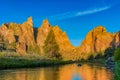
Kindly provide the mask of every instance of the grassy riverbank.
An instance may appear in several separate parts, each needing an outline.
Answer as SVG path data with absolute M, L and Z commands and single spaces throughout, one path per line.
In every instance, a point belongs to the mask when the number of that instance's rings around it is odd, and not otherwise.
M 30 59 L 19 57 L 5 57 L 7 58 L 3 57 L 5 58 L 0 58 L 0 69 L 7 69 L 22 68 L 27 68 L 40 67 L 55 66 L 68 64 L 75 63 L 82 63 L 80 64 L 87 63 L 98 63 L 99 64 L 103 62 L 97 61 L 99 62 L 95 61 L 83 61 L 85 62 L 81 61 L 70 61 L 56 60 L 48 60 L 34 59 Z
M 0 69 L 6 69 L 21 68 L 27 68 L 40 67 L 53 66 L 57 65 L 61 65 L 75 63 L 75 62 L 78 63 L 96 63 L 100 64 L 98 63 L 104 64 L 105 62 L 105 60 L 103 59 L 87 60 L 77 61 L 69 61 L 61 60 L 57 60 L 43 59 L 44 58 L 40 56 L 36 54 L 37 55 L 33 54 L 28 54 L 23 56 L 19 54 L 16 53 L 12 53 L 8 52 L 10 53 L 4 52 L 0 54 Z
M 64 61 L 50 60 L 36 60 L 38 59 L 34 60 L 36 59 L 31 60 L 29 59 L 15 58 L 0 58 L 0 69 L 4 69 L 17 68 L 26 68 L 39 67 L 53 66 L 56 65 L 61 65 L 73 63 L 73 61 Z
M 28 54 L 29 55 L 24 55 L 24 56 L 14 53 L 3 53 L 1 54 L 0 55 L 0 69 L 4 69 L 19 68 L 25 68 L 40 67 L 53 66 L 57 65 L 61 65 L 73 63 L 73 61 L 69 61 L 57 60 L 43 59 L 38 55 Z

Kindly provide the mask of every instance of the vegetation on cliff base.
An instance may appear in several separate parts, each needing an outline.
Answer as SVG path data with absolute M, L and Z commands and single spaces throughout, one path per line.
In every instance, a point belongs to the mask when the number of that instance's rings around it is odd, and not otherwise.
M 45 41 L 45 45 L 43 47 L 45 54 L 48 58 L 57 59 L 61 59 L 61 56 L 59 52 L 59 47 L 55 39 L 55 36 L 53 30 L 51 30 L 48 35 Z
M 114 53 L 114 57 L 115 61 L 116 61 L 120 60 L 120 48 L 116 49 Z
M 44 67 L 57 65 L 61 65 L 73 63 L 73 61 L 66 61 L 60 60 L 42 59 L 39 55 L 33 54 L 27 54 L 23 56 L 18 53 L 3 52 L 1 53 L 0 54 L 0 69 L 4 69 L 17 68 L 25 68 L 40 67 Z
M 33 47 L 32 45 L 28 47 L 27 52 L 27 53 L 32 54 L 40 54 L 40 49 L 38 45 L 34 45 Z
M 115 63 L 114 76 L 114 80 L 120 80 L 120 61 L 118 61 Z

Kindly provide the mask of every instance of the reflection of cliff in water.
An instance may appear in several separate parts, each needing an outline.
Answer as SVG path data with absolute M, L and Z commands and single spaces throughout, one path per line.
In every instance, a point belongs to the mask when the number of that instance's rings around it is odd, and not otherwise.
M 84 64 L 80 67 L 76 67 L 78 66 L 75 64 L 69 64 L 71 65 L 67 65 L 58 67 L 48 67 L 44 68 L 28 69 L 21 69 L 17 70 L 5 71 L 0 71 L 0 80 L 74 80 L 76 78 L 79 80 L 113 80 L 113 73 L 109 70 L 108 70 L 104 67 L 100 65 L 94 65 Z

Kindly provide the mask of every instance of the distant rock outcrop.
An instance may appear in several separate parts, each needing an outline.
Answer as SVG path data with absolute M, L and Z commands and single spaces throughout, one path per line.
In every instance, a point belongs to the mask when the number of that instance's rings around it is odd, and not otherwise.
M 113 46 L 114 45 L 116 45 L 117 46 L 120 45 L 118 43 L 120 42 L 118 39 L 119 39 L 118 36 L 118 34 L 114 34 L 107 32 L 105 28 L 103 26 L 99 26 L 93 29 L 93 30 L 88 33 L 85 39 L 85 41 L 84 39 L 80 47 L 79 48 L 81 54 L 80 55 L 84 57 L 82 58 L 87 58 L 91 55 L 97 56 L 95 55 L 99 54 L 104 55 L 104 51 L 108 48 Z M 113 43 L 114 41 L 114 44 Z M 116 44 L 118 44 L 117 45 Z

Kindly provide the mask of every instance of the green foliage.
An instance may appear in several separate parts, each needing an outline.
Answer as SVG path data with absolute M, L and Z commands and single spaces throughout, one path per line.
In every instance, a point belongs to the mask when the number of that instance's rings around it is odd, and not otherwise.
M 73 61 L 69 61 L 57 60 L 45 60 L 47 59 L 42 60 L 40 55 L 34 54 L 27 54 L 23 56 L 18 53 L 14 52 L 15 53 L 11 52 L 0 52 L 0 69 L 4 69 L 17 68 L 25 68 L 29 67 L 30 68 L 35 67 L 48 66 L 61 65 L 73 63 Z
M 40 54 L 40 49 L 38 45 L 34 45 L 33 47 L 32 45 L 28 47 L 27 53 L 31 53 L 31 54 L 35 53 L 36 54 Z
M 49 58 L 56 59 L 60 59 L 61 57 L 60 53 L 59 52 L 59 47 L 55 39 L 55 36 L 53 30 L 51 30 L 48 35 L 45 41 L 45 45 L 43 47 L 45 53 L 45 57 L 46 56 Z
M 94 60 L 94 57 L 92 53 L 88 58 L 88 60 Z
M 113 46 L 112 48 L 110 47 L 106 49 L 104 53 L 106 53 L 103 55 L 107 58 L 110 57 L 114 55 L 115 48 Z
M 117 48 L 114 53 L 114 57 L 115 61 L 116 61 L 120 60 L 120 48 Z
M 102 53 L 98 53 L 95 57 L 95 59 L 104 59 L 105 57 Z
M 114 72 L 114 80 L 120 80 L 120 61 L 119 61 L 115 63 L 115 66 L 114 69 L 115 67 Z

